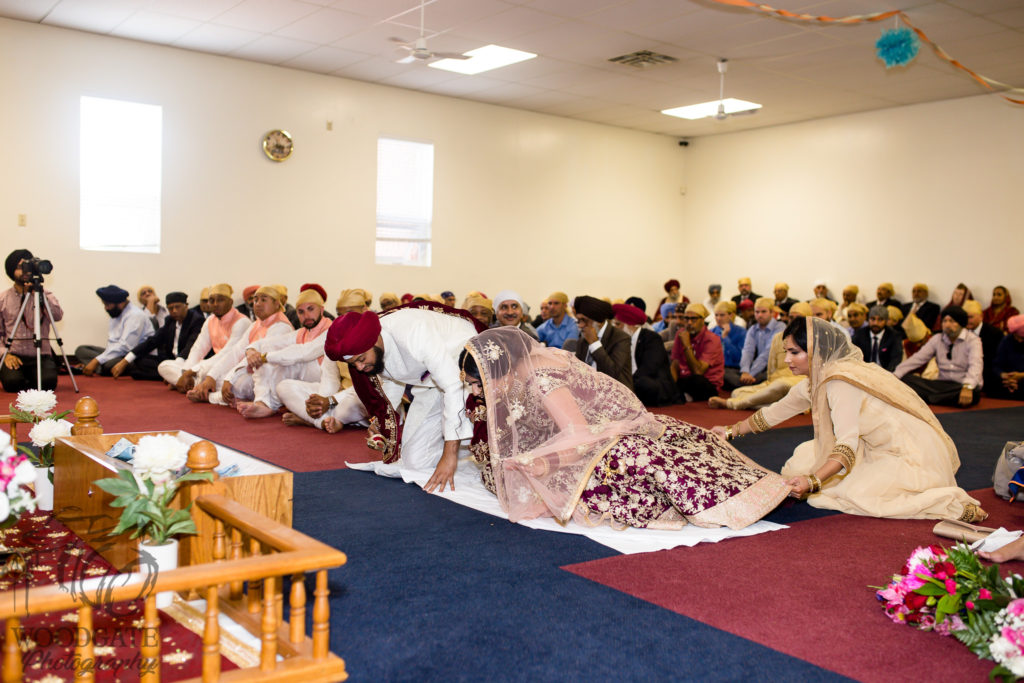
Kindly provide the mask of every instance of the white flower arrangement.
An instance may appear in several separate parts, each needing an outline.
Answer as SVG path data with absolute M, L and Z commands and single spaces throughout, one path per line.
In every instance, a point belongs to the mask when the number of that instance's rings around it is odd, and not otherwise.
M 994 624 L 998 630 L 992 638 L 989 648 L 993 660 L 1007 669 L 1016 677 L 1024 677 L 1024 600 L 1014 600 L 994 617 Z
M 70 436 L 73 424 L 67 420 L 48 418 L 38 422 L 33 426 L 29 432 L 29 437 L 35 447 L 42 448 L 48 446 L 52 447 L 57 437 Z
M 143 480 L 149 480 L 159 486 L 167 483 L 186 463 L 189 446 L 174 435 L 167 434 L 142 436 L 136 446 L 132 463 L 133 471 Z
M 50 390 L 40 390 L 30 389 L 19 392 L 15 404 L 18 410 L 36 417 L 37 418 L 44 419 L 48 417 L 57 404 L 57 399 L 54 392 Z

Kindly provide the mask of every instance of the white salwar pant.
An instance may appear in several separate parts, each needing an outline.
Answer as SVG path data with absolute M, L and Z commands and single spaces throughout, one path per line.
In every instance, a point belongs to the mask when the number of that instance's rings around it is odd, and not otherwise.
M 327 395 L 318 382 L 292 379 L 283 379 L 276 387 L 277 396 L 288 411 L 317 428 L 322 428 L 323 419 L 330 416 L 342 424 L 355 424 L 368 425 L 367 412 L 355 392 L 351 387 L 335 395 L 339 404 L 333 409 L 314 419 L 306 412 L 306 401 L 312 394 Z

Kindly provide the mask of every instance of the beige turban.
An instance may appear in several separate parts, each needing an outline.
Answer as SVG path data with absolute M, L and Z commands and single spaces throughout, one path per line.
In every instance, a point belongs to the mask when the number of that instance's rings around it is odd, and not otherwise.
M 210 295 L 211 289 L 210 287 L 205 287 L 201 290 L 200 299 L 208 299 Z
M 279 305 L 282 304 L 283 299 L 282 294 L 277 285 L 263 285 L 256 291 L 255 296 L 265 295 L 275 300 Z
M 899 323 L 904 317 L 900 308 L 889 304 L 886 308 L 889 314 L 889 320 Z
M 928 293 L 929 289 L 927 285 L 923 283 L 914 283 L 913 288 L 922 290 L 926 293 Z
M 392 303 L 396 305 L 400 304 L 400 299 L 396 293 L 389 292 L 385 292 L 380 295 L 379 301 L 381 306 L 384 307 L 388 304 Z
M 222 284 L 217 284 L 209 288 L 208 296 L 207 298 L 217 295 L 222 295 L 231 298 L 233 297 L 233 289 L 229 284 L 221 283 Z
M 859 294 L 859 287 L 856 285 L 849 285 L 843 289 L 843 292 L 850 292 L 855 295 Z
M 142 294 L 145 289 L 154 290 L 153 286 L 148 285 L 144 285 L 139 288 L 137 295 L 137 299 L 141 302 L 142 298 Z
M 699 315 L 702 319 L 708 317 L 709 313 L 706 308 L 700 303 L 691 303 L 686 306 L 685 313 L 693 313 Z
M 784 282 L 779 282 L 775 284 L 773 289 L 776 290 L 782 289 L 788 292 L 790 288 L 788 284 Z
M 789 310 L 789 314 L 790 318 L 797 316 L 807 317 L 811 317 L 813 314 L 810 303 L 805 302 L 799 302 L 792 305 Z
M 823 298 L 818 298 L 811 302 L 811 306 L 826 310 L 833 314 L 836 311 L 838 306 L 837 303 L 829 299 Z
M 280 300 L 282 303 L 287 300 L 288 296 L 288 291 L 287 287 L 281 284 L 270 285 L 279 291 L 281 298 Z
M 569 299 L 566 293 L 558 291 L 552 293 L 548 296 L 547 301 L 554 300 L 564 304 L 569 304 Z
M 902 326 L 906 333 L 908 341 L 916 343 L 922 341 L 928 334 L 928 329 L 920 319 L 915 314 L 911 314 L 903 320 Z
M 300 293 L 295 303 L 296 307 L 301 306 L 307 303 L 312 303 L 323 308 L 325 301 L 315 289 L 307 289 Z
M 774 299 L 767 297 L 761 297 L 754 302 L 755 308 L 761 307 L 762 308 L 772 309 L 774 306 Z
M 468 310 L 475 306 L 481 306 L 493 313 L 494 308 L 492 300 L 479 296 L 470 296 L 465 300 L 463 308 Z
M 962 307 L 968 315 L 980 315 L 984 312 L 979 302 L 975 300 L 968 300 L 964 302 Z
M 342 290 L 336 304 L 336 308 L 348 307 L 369 306 L 372 301 L 372 295 L 364 289 L 357 288 Z
M 887 292 L 890 297 L 894 292 L 894 285 L 889 282 L 884 282 L 879 285 L 878 288 Z
M 715 307 L 715 313 L 729 313 L 736 314 L 736 303 L 730 300 L 728 301 L 723 300 L 718 302 Z
M 738 285 L 751 285 L 752 283 L 750 278 L 748 277 L 743 277 L 738 279 Z
M 868 314 L 868 310 L 866 306 L 858 302 L 853 302 L 848 305 L 846 311 L 858 311 L 866 315 Z

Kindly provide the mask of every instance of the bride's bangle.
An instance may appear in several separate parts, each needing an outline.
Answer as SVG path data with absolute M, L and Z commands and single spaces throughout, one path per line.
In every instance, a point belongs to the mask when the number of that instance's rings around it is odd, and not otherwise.
M 725 430 L 726 439 L 730 441 L 733 439 L 733 427 L 731 426 L 727 426 L 726 425 Z
M 821 482 L 815 474 L 811 473 L 806 476 L 809 485 L 809 489 L 808 493 L 818 493 L 821 489 Z
M 739 428 L 742 422 L 738 422 L 730 428 L 732 433 L 734 434 L 735 438 L 739 438 L 745 435 L 740 432 Z

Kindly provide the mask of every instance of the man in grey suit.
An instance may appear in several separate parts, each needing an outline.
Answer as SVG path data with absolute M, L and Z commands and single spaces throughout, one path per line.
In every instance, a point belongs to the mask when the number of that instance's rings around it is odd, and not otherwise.
M 577 296 L 574 302 L 575 315 L 579 329 L 579 338 L 575 351 L 577 358 L 595 368 L 599 371 L 612 377 L 632 389 L 631 339 L 629 335 L 613 326 L 609 320 L 615 315 L 611 304 L 591 296 Z

